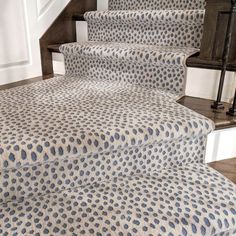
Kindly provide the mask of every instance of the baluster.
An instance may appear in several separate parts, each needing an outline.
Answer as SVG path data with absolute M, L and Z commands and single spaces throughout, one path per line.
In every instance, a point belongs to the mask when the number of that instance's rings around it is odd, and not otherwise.
M 223 89 L 224 85 L 225 78 L 229 56 L 230 48 L 231 44 L 232 34 L 234 19 L 234 15 L 236 12 L 236 0 L 231 0 L 232 5 L 231 8 L 230 12 L 229 17 L 227 28 L 226 37 L 224 47 L 222 62 L 222 67 L 219 85 L 217 99 L 212 105 L 211 107 L 214 109 L 224 109 L 224 106 L 222 102 L 221 103 Z
M 232 106 L 227 113 L 228 115 L 232 116 L 236 116 L 236 90 L 235 88 L 235 92 L 233 104 Z

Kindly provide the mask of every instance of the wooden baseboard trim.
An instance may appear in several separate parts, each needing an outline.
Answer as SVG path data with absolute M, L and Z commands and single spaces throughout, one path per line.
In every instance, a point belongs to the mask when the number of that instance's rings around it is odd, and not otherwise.
M 3 90 L 12 88 L 25 85 L 34 83 L 42 80 L 43 79 L 42 76 L 37 76 L 39 77 L 36 77 L 28 79 L 15 82 L 3 85 L 0 86 L 0 90 Z

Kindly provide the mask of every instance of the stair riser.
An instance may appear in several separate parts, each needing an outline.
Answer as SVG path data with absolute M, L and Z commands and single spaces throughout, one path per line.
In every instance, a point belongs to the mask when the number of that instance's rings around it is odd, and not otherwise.
M 109 9 L 112 10 L 147 10 L 176 9 L 204 9 L 205 5 L 205 0 L 194 0 L 196 1 L 190 0 L 192 1 L 180 0 L 176 1 L 170 0 L 119 0 L 121 1 L 113 0 L 109 0 Z
M 123 61 L 107 60 L 103 60 L 84 58 L 78 56 L 68 55 L 65 58 L 65 63 L 66 73 L 70 75 L 76 75 L 93 77 L 115 81 L 122 81 L 134 84 L 145 86 L 151 88 L 156 88 L 165 89 L 177 93 L 184 94 L 185 86 L 185 78 L 186 74 L 185 67 L 181 66 L 162 66 L 146 64 L 137 64 L 129 62 Z
M 164 141 L 157 144 L 138 148 L 131 148 L 118 151 L 110 152 L 104 154 L 84 156 L 76 156 L 63 160 L 37 165 L 33 165 L 15 170 L 9 170 L 1 173 L 0 192 L 0 204 L 12 200 L 16 200 L 21 201 L 29 197 L 43 195 L 48 193 L 76 187 L 103 181 L 108 180 L 114 177 L 125 176 L 131 176 L 135 174 L 150 174 L 164 168 L 172 168 L 191 163 L 204 163 L 206 136 L 200 136 L 192 139 L 182 139 L 169 142 Z
M 134 43 L 151 45 L 170 46 L 185 47 L 189 47 L 200 48 L 203 31 L 202 25 L 180 25 L 176 24 L 162 25 L 153 24 L 147 25 L 137 24 L 129 25 L 117 23 L 106 23 L 102 24 L 93 22 L 93 23 L 88 25 L 88 37 L 90 41 L 107 41 L 129 43 Z

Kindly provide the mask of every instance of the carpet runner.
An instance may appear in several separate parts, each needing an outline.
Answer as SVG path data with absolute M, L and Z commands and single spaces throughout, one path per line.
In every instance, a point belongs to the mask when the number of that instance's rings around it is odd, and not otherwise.
M 173 167 L 190 163 L 204 163 L 206 135 L 213 130 L 213 123 L 206 118 L 188 109 L 177 104 L 171 97 L 155 89 L 149 89 L 140 86 L 130 85 L 126 83 L 78 77 L 59 77 L 52 80 L 1 92 L 0 99 L 5 102 L 0 104 L 0 123 L 5 124 L 1 128 L 0 167 L 2 180 L 0 184 L 0 203 L 13 200 L 23 200 L 29 197 L 41 195 L 70 187 L 76 187 L 95 182 L 109 180 L 114 177 L 150 173 L 159 169 Z
M 177 100 L 184 95 L 186 80 L 186 69 L 185 64 L 187 57 L 198 51 L 196 48 L 180 47 L 165 47 L 148 45 L 136 44 L 105 42 L 87 42 L 85 43 L 73 43 L 61 46 L 60 51 L 65 55 L 65 62 L 66 74 L 69 75 L 97 78 L 98 79 L 106 79 L 110 81 L 122 81 L 131 84 L 139 85 L 151 88 L 157 88 L 164 91 Z
M 190 0 L 192 1 L 186 0 L 174 0 L 176 1 L 170 0 L 121 0 L 109 0 L 109 10 L 161 10 L 165 9 L 184 10 L 192 10 L 197 9 L 195 10 L 203 9 L 204 11 L 205 5 L 205 0 Z
M 216 236 L 225 235 L 231 236 L 236 234 L 235 224 L 236 218 L 236 186 L 228 181 L 216 172 L 207 168 L 203 165 L 188 165 L 185 167 L 167 169 L 148 175 L 142 175 L 119 178 L 116 178 L 111 181 L 92 184 L 79 188 L 72 188 L 68 190 L 28 199 L 22 203 L 17 203 L 11 202 L 3 204 L 0 209 L 0 214 L 1 224 L 0 231 L 1 235 L 71 235 L 75 236 L 82 235 L 90 236 L 127 235 L 174 236 L 181 235 L 185 236 L 192 235 L 212 235 Z
M 198 10 L 151 10 L 119 11 L 105 11 L 89 12 L 85 14 L 85 18 L 88 24 L 88 37 L 90 42 L 74 43 L 67 45 L 63 45 L 60 49 L 65 57 L 65 67 L 67 75 L 78 75 L 102 78 L 113 80 L 125 81 L 134 84 L 162 89 L 172 93 L 178 98 L 184 95 L 186 82 L 186 58 L 199 51 L 203 28 L 204 10 L 200 9 Z
M 236 187 L 229 180 L 204 165 L 207 135 L 214 129 L 214 124 L 206 118 L 178 104 L 175 100 L 184 95 L 186 79 L 186 58 L 199 50 L 203 28 L 204 8 L 204 1 L 153 1 L 147 0 L 139 1 L 129 0 L 123 1 L 109 0 L 109 11 L 92 12 L 86 13 L 85 18 L 88 22 L 89 42 L 65 44 L 60 49 L 65 58 L 66 75 L 54 79 L 0 92 L 0 123 L 0 235 L 169 235 L 236 235 Z

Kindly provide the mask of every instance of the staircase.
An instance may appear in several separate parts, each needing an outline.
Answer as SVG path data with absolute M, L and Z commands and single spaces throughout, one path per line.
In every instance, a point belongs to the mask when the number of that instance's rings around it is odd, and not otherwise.
M 129 10 L 129 5 L 119 2 L 120 11 L 111 2 L 109 6 L 109 11 L 97 11 L 85 13 L 84 18 L 88 24 L 88 34 L 89 42 L 85 43 L 80 43 L 63 46 L 59 49 L 57 45 L 50 45 L 48 50 L 55 51 L 61 51 L 65 56 L 66 73 L 78 75 L 87 76 L 105 77 L 109 79 L 113 78 L 137 84 L 141 84 L 150 87 L 159 88 L 175 94 L 176 99 L 180 98 L 184 93 L 186 81 L 186 59 L 192 55 L 199 51 L 203 31 L 204 13 L 204 1 L 196 3 L 199 5 L 191 3 L 180 4 L 160 2 L 153 4 L 145 1 L 139 5 L 141 10 L 137 10 L 137 2 L 128 3 L 135 8 Z M 88 64 L 91 60 L 94 68 L 95 67 L 93 60 L 97 60 L 94 72 L 86 67 L 78 71 L 82 67 Z M 75 66 L 69 61 L 74 61 L 74 57 L 81 61 L 79 66 Z M 81 18 L 80 14 L 76 19 Z
M 65 58 L 66 75 L 29 85 L 0 92 L 0 99 L 5 102 L 0 104 L 0 158 L 0 235 L 169 235 L 236 235 L 236 187 L 228 180 L 205 165 L 204 160 L 207 135 L 214 129 L 214 124 L 206 118 L 178 104 L 175 100 L 184 95 L 186 79 L 186 58 L 199 50 L 203 29 L 204 1 L 139 1 L 129 0 L 123 1 L 109 0 L 109 11 L 87 12 L 84 17 L 88 23 L 89 42 L 65 44 L 59 47 Z M 50 46 L 54 50 L 58 47 Z

